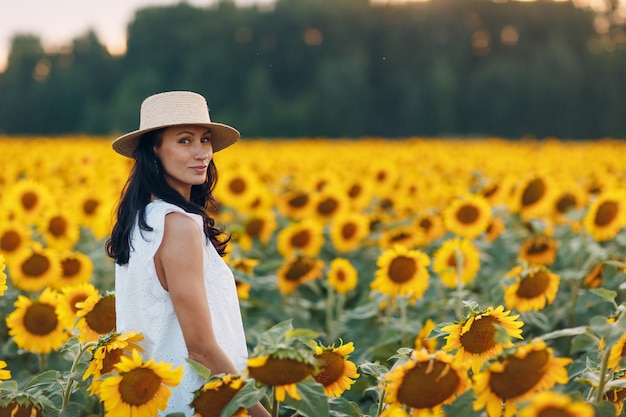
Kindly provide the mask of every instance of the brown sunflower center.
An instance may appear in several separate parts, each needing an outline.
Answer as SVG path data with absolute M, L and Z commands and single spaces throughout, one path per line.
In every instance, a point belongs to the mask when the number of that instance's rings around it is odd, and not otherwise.
M 419 223 L 419 227 L 425 231 L 428 232 L 432 226 L 433 224 L 431 220 L 427 218 L 423 218 Z
M 537 178 L 529 182 L 523 192 L 521 199 L 522 207 L 527 207 L 532 205 L 536 203 L 542 199 L 545 193 L 546 189 L 546 185 L 542 179 Z
M 483 316 L 479 319 L 475 319 L 471 325 L 469 330 L 460 336 L 460 342 L 466 352 L 477 354 L 485 352 L 492 348 L 496 345 L 495 335 L 496 331 L 494 324 L 499 322 L 497 319 L 491 316 Z
M 298 281 L 302 278 L 306 276 L 313 268 L 314 264 L 313 260 L 306 258 L 298 258 L 290 267 L 284 277 L 289 281 Z
M 318 213 L 324 216 L 329 216 L 336 212 L 339 207 L 338 201 L 334 198 L 328 197 L 318 203 L 317 208 Z
M 91 215 L 95 213 L 100 203 L 96 200 L 92 199 L 87 199 L 83 204 L 83 212 L 88 215 Z
M 204 417 L 219 417 L 222 410 L 239 391 L 226 384 L 220 386 L 217 390 L 209 389 L 201 392 L 193 401 L 192 405 L 195 411 L 196 415 L 200 415 Z
M 319 383 L 325 386 L 330 385 L 339 380 L 343 374 L 344 368 L 344 361 L 340 354 L 329 351 L 325 351 L 315 357 L 321 362 L 320 368 L 320 372 L 314 375 L 314 379 Z
M 31 404 L 26 405 L 22 405 L 16 402 L 17 401 L 12 401 L 5 405 L 0 407 L 0 417 L 40 417 L 44 414 L 37 408 Z
M 488 198 L 494 195 L 498 192 L 499 188 L 499 185 L 497 184 L 491 184 L 483 189 L 482 194 L 484 197 Z
M 82 302 L 86 300 L 87 296 L 86 294 L 80 293 L 82 294 L 77 294 L 72 297 L 69 301 L 69 304 L 74 314 L 76 314 L 78 310 L 78 308 L 76 305 L 77 303 Z
M 310 242 L 311 240 L 311 236 L 309 231 L 307 230 L 303 230 L 293 234 L 292 238 L 291 236 L 291 243 L 293 247 L 298 248 L 303 248 L 307 246 Z
M 529 246 L 526 252 L 529 255 L 537 255 L 545 253 L 549 248 L 550 247 L 548 243 L 544 241 L 533 241 Z
M 336 274 L 336 280 L 340 282 L 345 282 L 347 279 L 347 275 L 345 271 L 343 270 L 338 270 Z
M 39 200 L 39 196 L 35 192 L 29 191 L 24 193 L 21 197 L 21 202 L 24 209 L 28 211 L 31 210 L 36 207 Z
M 480 212 L 474 205 L 466 204 L 459 208 L 456 214 L 456 216 L 459 222 L 466 225 L 475 223 L 479 216 Z
M 572 194 L 566 193 L 559 198 L 556 203 L 556 208 L 559 213 L 565 213 L 567 212 L 576 206 L 576 200 L 574 196 Z
M 114 349 L 106 353 L 102 361 L 102 365 L 101 374 L 105 374 L 111 372 L 115 364 L 119 363 L 123 353 L 123 349 L 117 348 L 119 349 Z
M 53 236 L 57 237 L 64 236 L 67 230 L 68 226 L 67 220 L 61 216 L 55 216 L 49 221 L 48 230 Z
M 389 265 L 388 271 L 388 275 L 390 279 L 394 282 L 399 283 L 403 283 L 409 281 L 415 274 L 417 270 L 417 266 L 415 261 L 413 258 L 401 255 L 393 259 Z
M 397 399 L 402 403 L 414 408 L 422 409 L 435 407 L 441 404 L 454 394 L 460 383 L 460 379 L 456 373 L 450 370 L 449 364 L 438 361 L 431 362 L 427 361 L 418 363 L 415 367 L 407 372 L 397 392 Z
M 75 276 L 80 273 L 82 264 L 78 259 L 68 258 L 69 259 L 64 259 L 61 263 L 64 278 L 70 278 Z
M 261 383 L 272 386 L 281 386 L 296 383 L 302 380 L 312 373 L 311 366 L 293 359 L 285 358 L 279 358 L 269 357 L 267 361 L 263 366 L 257 367 L 250 367 L 249 372 L 250 376 Z
M 300 208 L 305 207 L 308 203 L 309 199 L 308 195 L 303 193 L 304 194 L 299 194 L 293 197 L 288 200 L 288 205 L 293 208 Z
M 606 226 L 612 223 L 616 219 L 619 209 L 618 203 L 614 201 L 606 201 L 599 205 L 599 206 L 594 219 L 594 224 L 601 227 Z
M 361 195 L 363 190 L 362 186 L 358 184 L 353 184 L 350 188 L 347 193 L 350 199 L 355 199 Z
M 4 252 L 11 252 L 18 248 L 21 244 L 22 240 L 20 234 L 12 230 L 5 232 L 0 239 L 0 249 Z
M 95 304 L 93 308 L 85 317 L 87 323 L 92 330 L 99 334 L 106 334 L 115 329 L 116 316 L 115 309 L 115 297 L 111 296 L 107 296 L 102 298 Z
M 242 194 L 246 191 L 246 183 L 243 179 L 239 178 L 236 178 L 229 182 L 229 189 L 232 193 L 237 195 Z
M 119 386 L 119 391 L 122 402 L 134 406 L 141 406 L 151 401 L 157 392 L 162 382 L 161 378 L 148 368 L 136 368 L 124 374 Z
M 31 334 L 39 336 L 44 336 L 50 333 L 56 329 L 58 322 L 57 316 L 55 312 L 55 307 L 45 303 L 35 302 L 27 309 L 24 315 L 23 322 L 25 329 Z
M 264 221 L 258 218 L 254 218 L 246 223 L 245 228 L 246 233 L 250 236 L 254 238 L 260 236 L 261 232 L 263 229 Z
M 530 352 L 525 358 L 509 357 L 502 372 L 492 373 L 489 383 L 491 391 L 497 396 L 504 401 L 514 399 L 526 393 L 538 384 L 544 375 L 547 364 L 550 358 L 550 354 L 545 350 Z
M 27 277 L 32 278 L 37 278 L 43 276 L 49 269 L 51 264 L 49 259 L 44 255 L 37 253 L 33 253 L 27 260 L 22 263 L 21 267 L 22 271 Z
M 521 298 L 531 299 L 542 295 L 548 287 L 550 282 L 550 278 L 549 274 L 544 271 L 538 271 L 537 273 L 530 275 L 526 277 L 520 281 L 519 286 L 516 292 L 516 295 Z
M 341 230 L 341 234 L 342 238 L 348 240 L 355 236 L 357 232 L 358 228 L 357 227 L 354 223 L 347 223 L 342 226 Z

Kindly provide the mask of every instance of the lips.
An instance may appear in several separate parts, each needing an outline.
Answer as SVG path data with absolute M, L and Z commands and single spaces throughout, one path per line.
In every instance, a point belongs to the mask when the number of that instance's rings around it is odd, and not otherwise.
M 206 171 L 207 167 L 208 166 L 198 166 L 194 167 L 190 167 L 194 172 L 199 173 L 204 173 Z

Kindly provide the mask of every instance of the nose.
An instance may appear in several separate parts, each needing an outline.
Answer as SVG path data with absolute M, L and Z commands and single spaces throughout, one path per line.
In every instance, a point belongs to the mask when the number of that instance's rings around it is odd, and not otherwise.
M 210 160 L 212 157 L 212 145 L 209 143 L 202 143 L 196 148 L 195 157 L 196 159 L 201 160 Z

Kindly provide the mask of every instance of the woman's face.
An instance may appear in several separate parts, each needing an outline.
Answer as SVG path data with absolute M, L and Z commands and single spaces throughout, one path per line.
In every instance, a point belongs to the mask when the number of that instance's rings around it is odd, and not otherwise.
M 168 184 L 178 191 L 189 200 L 192 185 L 201 185 L 207 180 L 207 169 L 213 155 L 213 148 L 211 142 L 211 132 L 209 128 L 195 125 L 170 126 L 164 130 L 161 141 L 153 147 L 155 154 L 163 166 Z

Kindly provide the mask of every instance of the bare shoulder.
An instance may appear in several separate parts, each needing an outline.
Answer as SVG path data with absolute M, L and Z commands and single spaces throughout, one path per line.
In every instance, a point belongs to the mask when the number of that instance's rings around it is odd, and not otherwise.
M 201 231 L 195 221 L 185 214 L 178 212 L 167 213 L 165 217 L 164 230 L 164 237 L 175 237 L 178 239 L 182 239 L 197 238 Z

